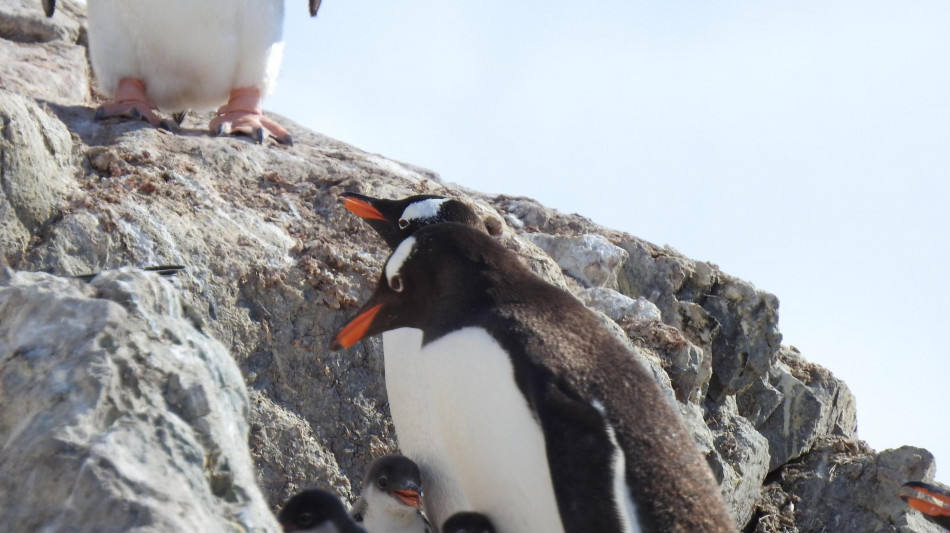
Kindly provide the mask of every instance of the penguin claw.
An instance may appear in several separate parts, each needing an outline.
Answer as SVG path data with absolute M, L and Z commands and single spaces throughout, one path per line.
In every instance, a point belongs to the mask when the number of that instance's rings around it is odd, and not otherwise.
M 265 144 L 269 136 L 279 143 L 292 146 L 293 142 L 290 133 L 277 123 L 265 116 L 260 111 L 232 110 L 222 108 L 209 124 L 209 130 L 219 136 L 228 135 L 245 135 L 251 138 L 255 143 Z

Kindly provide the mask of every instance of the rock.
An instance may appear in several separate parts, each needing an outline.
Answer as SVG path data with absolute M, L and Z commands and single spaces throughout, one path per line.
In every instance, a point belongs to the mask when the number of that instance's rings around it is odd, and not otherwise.
M 662 318 L 659 309 L 651 302 L 642 297 L 634 299 L 622 294 L 615 290 L 602 287 L 591 287 L 581 291 L 578 297 L 585 305 L 593 309 L 604 313 L 614 321 L 620 323 L 626 321 L 658 321 Z
M 801 531 L 805 531 L 918 532 L 935 532 L 940 530 L 907 506 L 899 497 L 901 486 L 905 481 L 932 478 L 935 467 L 933 456 L 925 450 L 907 446 L 875 454 L 864 445 L 842 437 L 822 437 L 812 450 L 799 461 L 785 465 L 778 473 L 778 484 L 794 508 L 795 525 Z
M 662 249 L 632 238 L 625 238 L 618 245 L 630 254 L 617 278 L 620 291 L 632 297 L 644 296 L 658 306 L 666 323 L 684 332 L 690 340 L 712 355 L 713 374 L 709 392 L 713 400 L 720 401 L 726 396 L 743 391 L 765 374 L 777 354 L 781 341 L 778 325 L 778 301 L 775 297 L 724 273 L 712 265 L 690 260 L 669 249 Z
M 737 397 L 740 410 L 769 441 L 771 459 L 770 470 L 774 470 L 808 451 L 820 436 L 837 435 L 855 439 L 857 423 L 854 398 L 844 383 L 836 379 L 825 369 L 806 362 L 791 348 L 783 347 L 776 363 L 769 370 L 767 377 Z
M 613 244 L 602 235 L 586 234 L 578 237 L 549 235 L 538 233 L 527 233 L 523 236 L 542 249 L 570 276 L 578 281 L 585 287 L 617 287 L 617 272 L 627 257 L 627 252 Z
M 715 409 L 703 419 L 699 417 L 698 421 L 709 428 L 704 433 L 695 416 L 691 425 L 696 429 L 695 434 L 705 436 L 699 442 L 716 477 L 719 482 L 737 524 L 742 525 L 747 523 L 751 517 L 763 482 L 768 472 L 769 457 L 768 452 L 768 441 L 752 427 L 746 419 L 739 415 L 734 401 L 730 399 Z
M 76 190 L 71 163 L 72 143 L 70 133 L 62 122 L 48 115 L 32 99 L 0 89 L 0 254 L 12 261 L 19 259 L 33 238 L 42 239 L 52 224 L 62 216 L 69 194 Z
M 67 530 L 72 531 L 277 531 L 277 526 L 255 481 L 254 468 L 246 447 L 248 400 L 241 373 L 223 345 L 199 330 L 185 315 L 177 290 L 162 278 L 127 269 L 100 275 L 88 284 L 42 274 L 15 273 L 0 285 L 0 415 L 0 441 L 5 443 L 0 459 L 0 498 L 4 503 L 0 529 L 11 531 Z
M 58 2 L 56 16 L 46 19 L 39 1 L 27 0 L 4 0 L 0 5 L 0 88 L 26 95 L 39 101 L 66 104 L 86 103 L 90 101 L 90 72 L 86 56 L 85 41 L 85 7 L 70 0 Z

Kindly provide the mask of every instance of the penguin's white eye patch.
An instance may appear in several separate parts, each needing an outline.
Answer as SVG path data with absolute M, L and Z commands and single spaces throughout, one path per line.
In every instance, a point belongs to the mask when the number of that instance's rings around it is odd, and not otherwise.
M 400 293 L 403 289 L 402 277 L 400 273 L 404 264 L 412 253 L 416 240 L 414 236 L 409 236 L 400 243 L 393 252 L 388 259 L 384 269 L 384 273 L 388 284 L 395 291 Z M 395 284 L 398 284 L 399 288 L 397 290 Z M 399 278 L 398 282 L 395 278 Z
M 390 288 L 396 292 L 401 292 L 404 288 L 401 276 L 397 274 L 389 279 L 388 281 Z
M 405 229 L 409 224 L 409 221 L 405 218 L 401 218 L 398 220 L 398 224 L 401 229 Z
M 442 204 L 448 200 L 448 198 L 432 198 L 424 200 L 418 201 L 411 204 L 404 210 L 399 221 L 400 228 L 405 228 L 411 221 L 429 219 L 438 219 L 440 214 Z M 406 226 L 402 226 L 405 219 Z

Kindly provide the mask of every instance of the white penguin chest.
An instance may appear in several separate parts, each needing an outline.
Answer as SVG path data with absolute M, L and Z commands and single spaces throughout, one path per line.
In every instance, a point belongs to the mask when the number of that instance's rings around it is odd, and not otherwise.
M 498 342 L 482 328 L 470 327 L 449 334 L 423 347 L 420 352 L 431 393 L 431 404 L 444 445 L 446 460 L 459 482 L 471 509 L 449 509 L 448 512 L 476 509 L 488 516 L 500 531 L 551 532 L 563 531 L 552 485 L 544 439 L 540 424 L 516 384 L 511 359 Z

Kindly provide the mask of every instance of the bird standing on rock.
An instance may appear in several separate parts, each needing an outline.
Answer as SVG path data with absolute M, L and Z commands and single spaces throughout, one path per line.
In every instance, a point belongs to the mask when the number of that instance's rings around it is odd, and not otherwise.
M 421 330 L 420 358 L 424 363 L 435 408 L 431 430 L 444 438 L 443 460 L 461 488 L 465 507 L 451 509 L 437 520 L 467 509 L 479 509 L 503 532 L 650 532 L 715 533 L 737 531 L 710 470 L 675 409 L 651 376 L 576 298 L 533 275 L 515 255 L 487 235 L 462 224 L 442 223 L 423 227 L 399 244 L 388 260 L 376 290 L 354 319 L 339 332 L 331 349 L 350 346 L 367 336 L 399 327 Z
M 435 420 L 438 399 L 432 396 L 428 383 L 430 379 L 426 362 L 420 355 L 422 338 L 420 329 L 402 328 L 383 332 L 385 381 L 391 415 L 401 451 L 419 465 L 429 495 L 425 500 L 426 513 L 439 524 L 454 510 L 468 508 L 457 478 L 445 462 L 447 445 L 442 434 L 431 420 Z M 435 195 L 417 195 L 395 200 L 375 198 L 355 193 L 345 193 L 339 197 L 346 208 L 366 221 L 386 242 L 392 250 L 419 228 L 448 221 L 464 224 L 482 232 L 487 232 L 486 226 L 471 207 L 461 201 Z
M 336 495 L 321 489 L 309 489 L 292 497 L 284 506 L 278 515 L 278 520 L 285 532 L 339 533 L 367 533 L 364 529 L 357 525 L 347 513 L 341 501 Z
M 421 474 L 417 465 L 409 458 L 398 455 L 388 455 L 376 460 L 371 466 L 365 478 L 359 498 L 351 511 L 353 518 L 373 533 L 430 533 L 431 529 L 428 521 L 421 512 L 423 495 Z
M 245 134 L 262 143 L 269 135 L 281 143 L 292 144 L 292 139 L 287 130 L 261 112 L 260 102 L 275 84 L 282 56 L 284 0 L 88 0 L 89 51 L 94 72 L 101 90 L 111 99 L 96 111 L 96 120 L 123 117 L 145 120 L 154 126 L 170 129 L 170 125 L 159 117 L 157 110 L 174 112 L 219 108 L 209 127 L 214 134 Z M 51 16 L 55 8 L 55 0 L 43 0 L 44 9 Z M 316 14 L 322 0 L 309 0 L 310 14 Z

